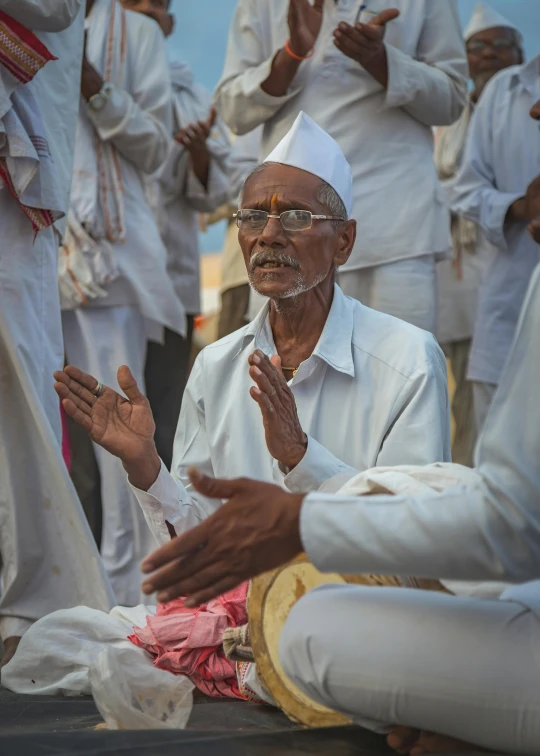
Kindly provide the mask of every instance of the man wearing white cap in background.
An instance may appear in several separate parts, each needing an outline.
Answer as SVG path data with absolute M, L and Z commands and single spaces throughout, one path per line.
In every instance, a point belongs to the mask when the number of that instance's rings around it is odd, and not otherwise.
M 423 463 L 449 459 L 449 415 L 445 360 L 433 336 L 400 320 L 372 310 L 344 295 L 335 283 L 335 268 L 346 261 L 355 243 L 356 221 L 349 219 L 352 198 L 351 171 L 338 144 L 302 112 L 283 141 L 246 180 L 238 214 L 239 238 L 252 285 L 271 300 L 254 322 L 203 350 L 197 359 L 186 388 L 176 437 L 172 470 L 170 474 L 157 456 L 153 435 L 154 425 L 149 405 L 126 366 L 117 375 L 127 401 L 109 387 L 95 400 L 96 379 L 71 366 L 57 375 L 56 388 L 68 413 L 106 450 L 121 459 L 149 525 L 160 544 L 202 522 L 221 504 L 197 493 L 189 481 L 188 468 L 194 464 L 212 476 L 246 476 L 277 483 L 290 491 L 313 491 L 330 478 L 346 479 L 367 467 L 386 464 Z M 25 649 L 40 648 L 45 635 L 54 648 L 54 655 L 33 671 L 33 692 L 54 693 L 63 688 L 89 691 L 86 665 L 99 645 L 94 641 L 124 629 L 126 637 L 136 619 L 122 610 L 126 625 L 118 624 L 118 617 L 78 609 L 49 616 L 26 641 Z M 69 629 L 90 641 L 77 644 L 78 668 L 85 667 L 77 679 L 65 679 L 74 653 L 64 638 Z
M 224 72 L 216 91 L 216 105 L 225 122 L 239 135 L 264 123 L 262 154 L 267 154 L 286 134 L 301 109 L 316 120 L 340 145 L 353 171 L 353 214 L 360 226 L 353 252 L 340 271 L 339 282 L 344 291 L 364 304 L 434 332 L 437 320 L 435 258 L 446 256 L 451 248 L 448 211 L 434 166 L 432 126 L 452 124 L 460 115 L 465 104 L 467 67 L 456 1 L 433 2 L 429 0 L 291 0 L 239 0 L 232 24 Z
M 437 266 L 438 296 L 438 318 L 436 335 L 451 364 L 455 385 L 452 407 L 456 427 L 452 450 L 452 458 L 454 462 L 471 466 L 476 437 L 476 425 L 474 417 L 472 384 L 467 379 L 467 367 L 476 317 L 479 288 L 493 251 L 476 224 L 458 215 L 451 214 L 451 226 L 454 251 L 453 259 L 440 261 Z M 474 87 L 469 96 L 469 101 L 460 119 L 451 126 L 438 129 L 435 138 L 435 162 L 443 187 L 449 193 L 462 159 L 471 118 L 479 98 L 488 81 L 500 70 L 523 62 L 521 35 L 512 23 L 484 3 L 479 3 L 464 34 L 471 77 Z
M 467 376 L 473 383 L 474 408 L 477 430 L 481 429 L 507 357 L 532 271 L 540 259 L 540 247 L 531 236 L 535 233 L 535 218 L 540 218 L 540 136 L 537 123 L 530 118 L 531 110 L 540 99 L 540 55 L 528 63 L 503 70 L 489 82 L 481 97 L 472 120 L 462 167 L 451 188 L 452 210 L 479 225 L 485 238 L 495 249 L 480 289 L 477 314 Z

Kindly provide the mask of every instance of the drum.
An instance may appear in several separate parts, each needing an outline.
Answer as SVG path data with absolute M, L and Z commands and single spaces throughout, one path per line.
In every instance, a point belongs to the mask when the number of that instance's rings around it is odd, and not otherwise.
M 331 583 L 353 583 L 358 585 L 401 586 L 401 581 L 397 578 L 368 575 L 360 576 L 347 576 L 319 572 L 304 554 L 286 565 L 253 579 L 249 589 L 247 605 L 251 646 L 261 681 L 276 703 L 292 721 L 307 727 L 325 727 L 352 724 L 347 717 L 315 702 L 298 689 L 285 674 L 279 659 L 278 648 L 281 632 L 292 606 L 305 594 L 320 585 Z

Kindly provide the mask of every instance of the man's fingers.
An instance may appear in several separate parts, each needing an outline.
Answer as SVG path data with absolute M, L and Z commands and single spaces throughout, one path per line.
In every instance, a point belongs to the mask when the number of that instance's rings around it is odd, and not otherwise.
M 263 415 L 263 419 L 271 420 L 276 411 L 274 405 L 268 395 L 257 387 L 250 387 L 250 396 L 257 402 Z
M 208 535 L 212 526 L 212 517 L 210 517 L 199 525 L 173 539 L 152 553 L 142 562 L 141 569 L 144 574 L 149 574 L 171 563 L 183 558 L 192 553 L 204 547 L 208 540 Z M 145 583 L 153 583 L 156 578 L 157 572 L 156 575 L 152 575 Z M 155 586 L 147 591 L 150 593 L 155 590 Z
M 257 388 L 273 403 L 277 397 L 277 393 L 276 389 L 265 372 L 257 366 L 252 366 L 249 371 L 250 377 L 254 380 L 257 385 Z
M 239 492 L 243 489 L 243 482 L 238 479 L 227 480 L 223 479 L 216 479 L 204 474 L 193 466 L 188 472 L 190 480 L 194 488 L 200 493 L 210 498 L 219 499 L 229 499 Z
M 392 8 L 384 10 L 372 19 L 368 24 L 371 25 L 383 26 L 400 16 L 400 11 L 396 8 Z
M 208 118 L 206 122 L 207 126 L 209 132 L 214 126 L 216 122 L 217 116 L 217 111 L 216 109 L 213 105 L 210 110 Z
M 92 421 L 89 416 L 82 412 L 74 403 L 71 399 L 67 398 L 62 400 L 62 405 L 67 414 L 76 422 L 80 425 L 90 434 L 93 427 Z
M 282 365 L 280 356 L 276 354 L 271 357 L 270 360 L 271 363 L 277 372 L 279 376 L 283 378 L 285 381 L 285 377 L 282 370 Z
M 324 0 L 314 0 L 313 7 L 318 10 L 322 11 L 324 6 Z
M 92 392 L 76 379 L 70 377 L 69 373 L 62 371 L 56 371 L 54 376 L 57 382 L 65 385 L 71 393 L 76 395 L 90 406 L 94 404 L 95 400 L 95 396 Z M 66 368 L 67 371 L 70 368 Z
M 86 415 L 90 416 L 92 412 L 91 406 L 85 401 L 73 394 L 65 384 L 61 382 L 54 383 L 54 388 L 61 400 L 68 399 L 79 409 Z
M 64 372 L 73 380 L 80 384 L 91 392 L 97 388 L 99 381 L 93 376 L 85 373 L 76 366 L 69 365 L 64 368 Z
M 164 579 L 157 590 L 157 594 L 159 602 L 168 602 L 180 596 L 187 596 L 204 590 L 226 577 L 230 577 L 228 566 L 222 561 L 212 560 L 196 573 L 192 573 L 189 577 L 185 578 L 173 575 L 166 583 Z
M 119 386 L 131 403 L 136 404 L 146 404 L 146 398 L 139 389 L 136 381 L 128 366 L 124 365 L 119 368 L 117 375 L 117 378 Z

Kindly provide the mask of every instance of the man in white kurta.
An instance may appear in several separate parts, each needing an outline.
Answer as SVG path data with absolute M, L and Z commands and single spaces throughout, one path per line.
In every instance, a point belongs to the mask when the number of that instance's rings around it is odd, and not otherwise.
M 438 307 L 437 338 L 450 362 L 455 384 L 452 406 L 455 428 L 452 450 L 453 462 L 471 466 L 476 439 L 476 425 L 474 416 L 472 384 L 467 380 L 467 369 L 477 311 L 479 288 L 493 252 L 491 246 L 475 223 L 452 213 L 451 224 L 453 247 L 453 258 L 437 263 Z M 438 129 L 435 138 L 435 162 L 441 182 L 451 203 L 451 189 L 462 160 L 471 119 L 477 102 L 489 80 L 499 71 L 523 61 L 521 34 L 512 23 L 485 3 L 478 3 L 470 22 L 464 34 L 471 78 L 474 86 L 465 109 L 459 120 L 451 126 Z
M 87 42 L 83 68 L 75 168 L 70 212 L 100 249 L 106 245 L 113 259 L 114 279 L 100 286 L 105 295 L 90 300 L 87 304 L 62 313 L 67 359 L 99 374 L 102 381 L 114 383 L 118 362 L 128 364 L 142 387 L 148 332 L 161 334 L 164 325 L 177 333 L 185 333 L 184 311 L 166 269 L 166 254 L 154 216 L 145 196 L 145 177 L 159 169 L 166 157 L 170 142 L 172 93 L 163 35 L 155 23 L 142 15 L 123 10 L 117 0 L 95 0 L 86 18 Z M 96 455 L 101 478 L 103 517 L 101 553 L 118 600 L 125 605 L 135 605 L 139 599 L 139 561 L 152 544 L 139 509 L 128 487 L 120 464 L 96 447 Z
M 452 209 L 480 226 L 487 239 L 496 249 L 481 287 L 475 328 L 468 370 L 468 379 L 474 382 L 474 401 L 477 429 L 482 427 L 511 345 L 520 311 L 532 271 L 540 259 L 540 249 L 528 232 L 528 225 L 540 212 L 540 182 L 532 183 L 538 177 L 540 169 L 540 137 L 537 124 L 530 116 L 531 107 L 540 99 L 540 55 L 524 65 L 510 68 L 500 73 L 488 84 L 476 109 L 462 167 L 452 191 Z
M 85 428 L 96 441 L 121 458 L 157 543 L 168 542 L 172 528 L 178 535 L 201 522 L 218 509 L 221 503 L 197 493 L 189 481 L 188 468 L 193 464 L 211 475 L 231 477 L 241 475 L 277 483 L 284 491 L 314 491 L 330 477 L 351 478 L 358 471 L 374 465 L 449 461 L 449 415 L 445 359 L 432 334 L 371 309 L 344 295 L 333 281 L 335 266 L 353 248 L 355 221 L 332 223 L 326 216 L 313 218 L 313 228 L 286 234 L 278 217 L 254 234 L 240 227 L 240 239 L 247 264 L 269 254 L 281 265 L 282 274 L 267 261 L 254 277 L 265 294 L 292 272 L 297 263 L 308 279 L 299 293 L 272 301 L 251 324 L 203 350 L 196 362 L 186 389 L 176 437 L 172 473 L 168 472 L 156 454 L 151 411 L 125 368 L 118 374 L 131 402 L 125 402 L 109 387 L 95 400 L 96 380 L 71 367 L 58 376 L 57 388 L 67 412 Z M 338 145 L 302 113 L 288 136 L 248 180 L 242 202 L 277 209 L 298 205 L 322 211 L 317 188 L 324 187 L 326 199 L 334 196 L 346 215 L 351 203 L 351 172 Z M 111 616 L 83 609 L 52 616 L 28 638 L 20 663 L 33 664 L 45 633 L 50 651 L 47 665 L 38 664 L 35 692 L 52 693 L 65 690 L 89 691 L 88 670 L 103 644 L 125 640 L 126 621 L 136 624 L 143 610 L 131 615 L 122 609 Z M 276 321 L 276 309 L 292 304 L 296 310 L 309 297 L 309 317 L 302 316 L 303 337 L 316 345 L 293 371 L 292 358 L 278 370 L 276 360 L 287 355 Z M 71 401 L 75 390 L 89 410 L 82 411 Z M 77 675 L 65 676 L 66 663 L 77 665 Z M 319 305 L 324 299 L 330 309 L 322 321 Z M 66 642 L 65 635 L 70 626 L 79 640 Z M 251 256 L 249 245 L 256 237 L 261 248 Z M 258 184 L 269 180 L 271 196 Z
M 0 548 L 3 564 L 0 610 L 0 635 L 5 643 L 6 658 L 14 651 L 17 640 L 35 620 L 55 610 L 84 603 L 105 610 L 114 603 L 113 595 L 61 454 L 61 425 L 58 401 L 51 386 L 50 375 L 63 365 L 63 346 L 56 273 L 58 242 L 62 229 L 60 220 L 67 210 L 72 168 L 83 33 L 82 3 L 76 0 L 12 0 L 1 0 L 0 10 L 35 36 L 27 51 L 22 41 L 20 55 L 15 44 L 4 49 L 0 72 L 0 162 L 3 176 L 0 180 L 0 381 Z M 5 66 L 11 55 L 16 62 L 33 56 L 40 43 L 58 60 L 51 59 L 26 83 Z M 2 18 L 0 47 L 13 33 Z M 49 224 L 57 218 L 57 229 Z M 36 223 L 35 210 L 41 217 Z
M 465 103 L 467 65 L 455 0 L 436 4 L 428 0 L 373 0 L 360 16 L 362 0 L 321 0 L 311 5 L 307 0 L 275 0 L 240 0 L 232 23 L 225 68 L 215 96 L 219 112 L 234 132 L 240 135 L 263 123 L 262 155 L 266 155 L 286 134 L 301 109 L 339 142 L 353 171 L 353 215 L 360 223 L 354 251 L 340 273 L 339 282 L 345 292 L 367 305 L 434 332 L 436 321 L 435 260 L 450 251 L 449 214 L 434 166 L 432 126 L 452 124 L 459 116 Z M 382 44 L 383 25 L 369 25 L 380 46 L 377 55 L 384 73 L 366 58 L 363 47 L 346 48 L 343 39 L 354 32 L 355 20 L 366 21 L 391 8 L 399 9 L 399 17 L 387 23 Z M 321 28 L 305 40 L 307 26 Z M 297 8 L 288 25 L 289 6 Z

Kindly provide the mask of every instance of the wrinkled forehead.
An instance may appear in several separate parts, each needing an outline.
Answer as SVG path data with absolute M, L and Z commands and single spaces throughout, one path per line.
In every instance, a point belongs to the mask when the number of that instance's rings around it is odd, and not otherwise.
M 307 209 L 313 211 L 319 211 L 323 207 L 318 199 L 318 195 L 321 184 L 321 179 L 313 174 L 298 168 L 281 164 L 263 164 L 248 180 L 244 188 L 243 207 L 256 208 L 268 210 L 287 209 Z

